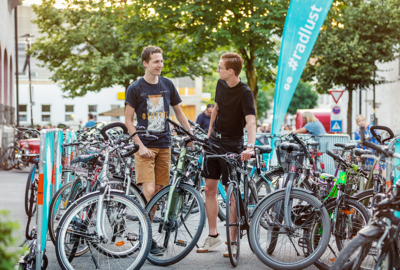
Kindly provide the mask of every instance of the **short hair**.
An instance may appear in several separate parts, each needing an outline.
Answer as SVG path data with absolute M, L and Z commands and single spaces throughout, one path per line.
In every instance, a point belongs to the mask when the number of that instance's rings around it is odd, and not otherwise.
M 89 119 L 94 119 L 94 118 L 93 114 L 89 113 L 88 115 Z
M 206 109 L 210 108 L 214 108 L 215 107 L 214 104 L 208 104 Z
M 240 76 L 239 75 L 243 67 L 243 60 L 241 56 L 239 54 L 235 53 L 226 53 L 221 56 L 221 61 L 222 59 L 225 63 L 225 67 L 228 69 L 233 69 L 235 73 L 236 76 Z
M 307 111 L 303 113 L 302 114 L 303 118 L 306 118 L 307 123 L 311 122 L 315 122 L 319 121 L 314 115 L 312 112 L 308 111 Z
M 359 119 L 364 119 L 366 122 L 366 119 L 363 115 L 359 114 L 361 115 L 357 115 L 355 119 L 356 119 L 356 123 L 358 123 Z
M 142 60 L 142 61 L 149 62 L 152 54 L 156 53 L 160 53 L 162 54 L 163 52 L 161 48 L 154 46 L 149 46 L 143 49 L 141 56 Z

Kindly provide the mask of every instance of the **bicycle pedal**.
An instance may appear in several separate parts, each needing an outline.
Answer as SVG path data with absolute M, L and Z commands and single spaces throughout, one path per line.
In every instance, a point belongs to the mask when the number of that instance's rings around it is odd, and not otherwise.
M 177 240 L 175 244 L 179 246 L 186 247 L 187 246 L 187 242 L 182 240 Z
M 303 238 L 299 238 L 298 243 L 299 246 L 303 248 L 308 248 L 307 241 L 307 239 Z

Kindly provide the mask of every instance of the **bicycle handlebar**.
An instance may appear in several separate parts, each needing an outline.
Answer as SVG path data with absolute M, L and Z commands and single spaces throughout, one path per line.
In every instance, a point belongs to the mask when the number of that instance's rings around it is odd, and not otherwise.
M 314 161 L 305 144 L 300 138 L 298 138 L 296 134 L 292 133 L 291 134 L 292 136 L 295 141 L 303 148 L 304 152 L 309 160 L 310 164 L 313 165 L 314 163 Z

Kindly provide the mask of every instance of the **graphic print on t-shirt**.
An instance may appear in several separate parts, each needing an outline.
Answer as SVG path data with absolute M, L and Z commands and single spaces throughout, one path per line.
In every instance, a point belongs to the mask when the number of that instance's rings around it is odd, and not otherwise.
M 147 99 L 148 124 L 148 129 L 151 130 L 161 130 L 163 131 L 165 127 L 165 116 L 164 103 L 164 99 L 162 95 L 149 95 Z

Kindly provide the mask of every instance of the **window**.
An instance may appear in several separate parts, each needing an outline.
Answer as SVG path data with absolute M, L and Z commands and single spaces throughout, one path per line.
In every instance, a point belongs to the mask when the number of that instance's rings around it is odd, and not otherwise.
M 120 120 L 120 116 L 111 116 L 111 121 L 119 121 Z M 120 108 L 120 105 L 111 105 L 111 109 L 113 110 L 114 109 Z
M 88 105 L 88 113 L 91 113 L 93 115 L 94 119 L 94 121 L 97 121 L 97 105 Z
M 50 112 L 50 106 L 52 105 L 42 105 L 42 112 Z
M 50 122 L 50 115 L 46 114 L 47 115 L 43 114 L 42 115 L 42 122 Z
M 74 121 L 74 105 L 65 105 L 65 121 L 68 122 Z
M 22 122 L 26 122 L 27 120 L 27 105 L 20 104 L 19 107 L 19 121 Z
M 188 95 L 191 96 L 195 95 L 195 88 L 191 87 L 179 87 L 178 91 L 179 95 L 186 96 Z
M 51 105 L 41 105 L 41 112 L 42 110 L 41 114 L 42 114 L 41 116 L 42 122 L 50 122 L 51 120 L 50 114 L 51 112 Z

